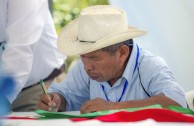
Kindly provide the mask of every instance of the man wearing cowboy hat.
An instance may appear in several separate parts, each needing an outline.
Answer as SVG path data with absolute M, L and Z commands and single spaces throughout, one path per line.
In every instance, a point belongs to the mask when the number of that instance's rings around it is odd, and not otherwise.
M 144 31 L 128 26 L 127 18 L 125 12 L 107 5 L 100 5 L 96 6 L 93 6 L 83 9 L 79 18 L 69 23 L 63 30 L 58 40 L 58 45 L 61 51 L 69 55 L 80 55 L 81 60 L 79 60 L 77 64 L 67 75 L 61 84 L 53 83 L 49 90 L 52 101 L 45 95 L 41 98 L 38 108 L 51 111 L 51 106 L 55 106 L 55 111 L 64 111 L 79 110 L 83 113 L 86 113 L 96 111 L 146 106 L 156 104 L 160 104 L 164 107 L 171 105 L 186 107 L 186 103 L 184 91 L 182 89 L 177 83 L 173 77 L 173 75 L 163 59 L 154 55 L 148 51 L 141 49 L 138 45 L 133 42 L 132 38 L 144 35 Z

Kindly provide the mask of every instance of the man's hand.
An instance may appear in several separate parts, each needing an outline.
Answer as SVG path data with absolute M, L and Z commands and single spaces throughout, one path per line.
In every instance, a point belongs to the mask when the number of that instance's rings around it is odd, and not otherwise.
M 87 113 L 99 111 L 105 110 L 109 110 L 113 109 L 114 105 L 114 103 L 112 102 L 110 102 L 100 98 L 97 98 L 86 102 L 81 106 L 80 111 L 82 113 Z
M 48 95 L 44 95 L 40 98 L 40 102 L 38 104 L 38 108 L 44 110 L 51 111 L 55 110 L 53 111 L 58 111 L 60 106 L 61 106 L 61 98 L 59 94 L 53 93 L 51 95 L 50 93 L 48 97 Z

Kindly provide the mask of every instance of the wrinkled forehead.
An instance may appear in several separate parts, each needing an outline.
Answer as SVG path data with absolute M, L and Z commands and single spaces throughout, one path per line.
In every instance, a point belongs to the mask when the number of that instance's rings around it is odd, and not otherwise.
M 103 49 L 100 49 L 98 50 L 84 54 L 83 54 L 79 56 L 92 57 L 100 56 L 104 56 L 110 53 L 107 53 L 109 52 L 103 51 Z

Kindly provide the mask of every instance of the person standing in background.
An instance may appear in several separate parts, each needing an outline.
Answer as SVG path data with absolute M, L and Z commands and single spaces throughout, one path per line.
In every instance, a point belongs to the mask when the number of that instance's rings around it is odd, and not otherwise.
M 12 103 L 12 111 L 32 111 L 36 109 L 37 103 L 40 96 L 43 92 L 40 85 L 38 84 L 41 79 L 45 80 L 47 87 L 51 80 L 60 73 L 63 68 L 64 60 L 66 59 L 66 55 L 61 54 L 58 50 L 56 43 L 57 36 L 52 18 L 48 6 L 48 1 L 46 0 L 0 0 L 0 59 L 3 71 L 15 78 L 16 84 L 13 94 L 6 96 L 11 105 Z

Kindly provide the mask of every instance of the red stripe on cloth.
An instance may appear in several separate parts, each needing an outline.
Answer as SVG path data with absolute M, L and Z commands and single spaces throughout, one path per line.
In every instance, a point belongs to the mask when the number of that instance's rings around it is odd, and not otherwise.
M 123 111 L 107 115 L 97 117 L 93 118 L 99 120 L 103 122 L 133 122 L 138 121 L 145 120 L 150 118 L 158 122 L 189 122 L 194 123 L 194 116 L 191 116 L 185 115 L 181 113 L 170 110 L 164 109 L 143 109 L 145 110 L 141 110 L 132 112 Z M 85 118 L 73 118 L 72 121 L 80 121 L 89 120 L 91 119 Z

